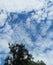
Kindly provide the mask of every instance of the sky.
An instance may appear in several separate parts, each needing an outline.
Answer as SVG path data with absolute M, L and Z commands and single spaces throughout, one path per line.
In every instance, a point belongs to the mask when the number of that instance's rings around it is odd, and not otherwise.
M 9 43 L 21 43 L 25 44 L 29 51 L 34 57 L 34 61 L 41 60 L 42 60 L 48 65 L 53 65 L 53 0 L 21 0 L 23 1 L 19 0 L 0 0 L 0 65 L 3 64 L 3 59 L 7 56 L 9 51 L 8 44 Z

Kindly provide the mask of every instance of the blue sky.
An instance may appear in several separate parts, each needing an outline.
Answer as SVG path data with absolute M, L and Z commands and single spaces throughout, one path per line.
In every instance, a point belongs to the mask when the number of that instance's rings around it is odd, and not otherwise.
M 3 59 L 7 56 L 9 51 L 8 45 L 9 41 L 11 43 L 21 43 L 25 44 L 27 48 L 28 48 L 30 53 L 34 56 L 34 61 L 41 60 L 42 60 L 48 65 L 53 65 L 53 0 L 25 0 L 27 1 L 23 0 L 22 1 L 20 0 L 0 0 L 0 64 L 1 65 L 1 63 L 3 63 Z M 2 61 L 1 60 L 2 58 Z

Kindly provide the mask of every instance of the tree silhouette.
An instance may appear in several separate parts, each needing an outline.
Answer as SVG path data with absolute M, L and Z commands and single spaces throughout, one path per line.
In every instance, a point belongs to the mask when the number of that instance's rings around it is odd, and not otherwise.
M 28 51 L 23 44 L 12 44 L 10 45 L 9 43 L 10 52 L 8 53 L 10 53 L 8 57 L 7 55 L 7 59 L 6 57 L 4 65 L 28 65 L 32 59 L 32 55 L 31 54 L 30 55 Z
M 4 65 L 47 65 L 42 61 L 35 62 L 31 59 L 33 59 L 32 55 L 30 54 L 23 44 L 10 44 L 9 42 L 9 47 L 10 51 L 8 56 L 6 57 Z
M 41 61 L 37 61 L 37 65 L 46 65 L 42 60 Z

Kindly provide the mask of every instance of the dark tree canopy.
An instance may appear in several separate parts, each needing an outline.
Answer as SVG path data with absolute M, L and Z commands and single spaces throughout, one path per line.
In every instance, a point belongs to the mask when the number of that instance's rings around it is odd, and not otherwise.
M 43 61 L 37 62 L 37 63 L 31 60 L 34 58 L 32 56 L 28 51 L 23 44 L 9 44 L 9 47 L 10 51 L 8 56 L 6 57 L 4 65 L 46 65 Z
M 46 65 L 42 60 L 41 61 L 37 61 L 37 65 Z
M 31 53 L 30 55 L 28 51 L 23 44 L 12 44 L 10 45 L 9 43 L 10 52 L 9 56 L 5 59 L 5 61 L 4 65 L 26 65 L 32 60 L 32 56 Z

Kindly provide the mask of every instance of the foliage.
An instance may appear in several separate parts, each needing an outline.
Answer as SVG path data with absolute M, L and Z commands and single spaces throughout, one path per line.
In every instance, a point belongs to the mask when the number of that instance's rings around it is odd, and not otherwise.
M 38 62 L 40 61 L 36 62 L 32 61 L 33 57 L 32 56 L 28 51 L 23 44 L 12 44 L 10 45 L 9 43 L 9 50 L 10 48 L 9 56 L 6 57 L 4 65 L 47 65 L 42 61 Z

